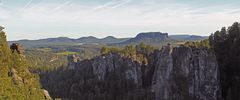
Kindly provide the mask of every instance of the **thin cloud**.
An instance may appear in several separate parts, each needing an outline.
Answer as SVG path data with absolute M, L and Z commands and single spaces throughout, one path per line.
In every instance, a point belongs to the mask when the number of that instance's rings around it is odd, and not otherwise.
M 133 0 L 113 0 L 111 1 L 106 3 L 95 8 L 94 7 L 94 11 L 105 10 L 103 9 L 113 8 L 117 8 L 126 4 L 132 1 Z
M 71 4 L 73 2 L 71 1 L 67 1 L 65 2 L 62 4 L 61 4 L 51 11 L 49 11 L 53 13 L 63 8 L 64 7 L 65 7 Z
M 115 5 L 110 8 L 117 8 L 126 4 L 132 1 L 130 0 L 122 0 L 122 1 Z
M 33 0 L 29 0 L 26 4 L 22 9 L 26 9 L 28 7 L 32 4 Z

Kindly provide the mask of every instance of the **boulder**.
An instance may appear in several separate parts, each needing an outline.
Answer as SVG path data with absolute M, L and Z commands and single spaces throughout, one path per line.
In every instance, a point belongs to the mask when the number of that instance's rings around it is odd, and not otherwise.
M 11 44 L 10 48 L 12 52 L 12 53 L 16 51 L 16 52 L 22 56 L 24 56 L 24 49 L 22 45 L 18 43 L 12 43 L 12 46 Z

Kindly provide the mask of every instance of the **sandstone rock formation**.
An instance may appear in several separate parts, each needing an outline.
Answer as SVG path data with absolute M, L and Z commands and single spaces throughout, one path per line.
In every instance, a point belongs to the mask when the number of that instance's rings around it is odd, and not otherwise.
M 10 47 L 11 51 L 13 52 L 17 51 L 16 52 L 22 56 L 24 56 L 24 49 L 22 45 L 18 43 L 12 43 L 12 45 Z
M 192 48 L 184 47 L 178 47 L 173 49 L 172 53 L 171 53 L 170 49 L 166 47 L 166 48 L 162 49 L 158 56 L 159 59 L 155 69 L 153 87 L 155 94 L 156 100 L 221 100 L 221 96 L 218 65 L 217 64 L 216 58 L 213 53 L 205 49 Z
M 96 100 L 221 100 L 220 92 L 221 94 L 219 79 L 218 65 L 216 59 L 214 55 L 210 50 L 202 48 L 193 48 L 182 46 L 173 48 L 169 45 L 163 48 L 162 50 L 154 52 L 147 57 L 148 63 L 146 64 L 141 64 L 137 61 L 130 58 L 126 58 L 116 53 L 111 53 L 107 55 L 103 55 L 90 60 L 77 61 L 77 59 L 75 63 L 73 57 L 69 57 L 70 63 L 74 63 L 71 68 L 75 69 L 74 70 L 63 72 L 59 72 L 70 77 L 65 77 L 66 79 L 57 80 L 61 85 L 54 87 L 62 87 L 67 85 L 70 87 L 65 87 L 61 89 L 55 89 L 50 91 L 50 94 L 54 94 L 53 97 L 61 98 L 61 91 L 68 91 L 70 94 L 64 94 L 63 98 L 73 99 Z M 49 84 L 45 83 L 45 87 L 49 89 L 53 85 L 57 84 Z M 54 74 L 54 77 L 48 76 L 49 80 L 57 77 Z
M 72 70 L 75 69 L 77 62 L 80 61 L 80 57 L 76 56 L 78 55 L 72 54 L 74 55 L 69 55 L 67 59 L 68 59 L 68 69 Z
M 13 68 L 12 67 L 9 73 L 9 76 L 11 76 L 14 84 L 19 85 L 23 85 L 24 83 L 23 84 L 23 79 L 20 77 L 19 76 L 17 71 Z
M 11 46 L 12 51 L 10 49 L 7 42 L 5 32 L 1 31 L 2 29 L 0 26 L 0 100 L 44 100 L 44 96 L 39 83 L 38 79 L 35 74 L 30 73 L 28 69 L 29 64 L 28 66 L 26 59 L 22 56 L 19 55 L 23 55 L 23 48 L 19 45 L 21 44 L 16 44 L 16 43 Z

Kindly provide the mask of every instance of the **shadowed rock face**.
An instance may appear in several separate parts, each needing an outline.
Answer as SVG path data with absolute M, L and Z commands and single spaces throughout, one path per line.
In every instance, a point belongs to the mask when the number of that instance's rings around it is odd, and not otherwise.
M 80 60 L 80 56 L 79 58 L 78 56 L 73 54 L 74 55 L 69 55 L 68 58 L 68 68 L 72 70 L 75 69 L 77 62 L 81 61 Z
M 209 51 L 204 49 L 194 49 L 186 47 L 178 47 L 173 49 L 172 54 L 170 48 L 166 47 L 159 53 L 158 58 L 158 62 L 156 65 L 155 73 L 154 77 L 153 88 L 155 92 L 156 96 L 156 100 L 221 100 L 220 87 L 218 71 L 218 67 L 216 59 L 212 52 Z
M 172 49 L 169 44 L 169 46 L 165 46 L 162 50 L 152 53 L 148 58 L 148 64 L 142 64 L 130 58 L 125 58 L 118 54 L 112 53 L 104 56 L 100 56 L 93 59 L 89 60 L 80 61 L 75 64 L 74 70 L 70 70 L 63 73 L 65 75 L 70 75 L 64 79 L 63 79 L 56 83 L 61 83 L 62 86 L 56 86 L 55 82 L 54 84 L 42 85 L 49 90 L 51 95 L 53 94 L 53 97 L 58 97 L 75 99 L 92 100 L 221 100 L 220 93 L 218 74 L 218 66 L 215 57 L 213 53 L 206 49 L 202 49 L 185 47 L 177 47 Z M 54 78 L 58 79 L 55 74 L 54 77 L 48 76 L 49 81 Z M 59 87 L 64 87 L 60 89 L 52 89 L 52 86 Z M 61 90 L 70 93 L 68 94 L 61 94 Z

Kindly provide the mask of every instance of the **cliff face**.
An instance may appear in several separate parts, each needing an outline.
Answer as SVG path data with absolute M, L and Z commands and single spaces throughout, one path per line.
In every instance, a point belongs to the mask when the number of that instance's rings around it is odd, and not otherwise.
M 70 55 L 67 57 L 68 61 L 68 69 L 73 70 L 74 70 L 78 61 L 80 61 L 80 57 L 79 57 L 76 55 Z
M 184 47 L 180 47 L 174 48 L 171 53 L 171 49 L 167 47 L 165 47 L 158 55 L 158 62 L 157 62 L 155 71 L 154 76 L 153 89 L 155 93 L 156 100 L 221 100 L 219 77 L 218 67 L 217 63 L 216 58 L 213 53 L 205 49 L 201 49 Z
M 142 87 L 142 83 L 141 64 L 129 58 L 124 58 L 117 54 L 111 54 L 105 56 L 101 56 L 89 61 L 86 61 L 78 62 L 75 68 L 76 68 L 78 75 L 73 76 L 76 77 L 80 77 L 80 81 L 71 86 L 70 92 L 71 91 L 70 93 L 75 99 L 80 98 L 87 100 L 97 100 L 95 99 L 104 100 L 148 100 L 148 98 L 152 98 L 150 96 L 144 97 L 144 95 L 140 95 L 140 91 L 137 89 L 143 89 Z M 141 93 L 146 94 L 144 89 L 143 93 L 142 91 Z
M 122 57 L 121 55 L 113 53 L 103 56 L 97 57 L 91 60 L 86 60 L 77 62 L 74 70 L 70 70 L 69 74 L 64 73 L 71 76 L 66 79 L 62 79 L 60 83 L 70 85 L 70 87 L 60 91 L 68 91 L 70 94 L 65 94 L 63 98 L 79 99 L 90 100 L 221 100 L 219 82 L 218 66 L 215 57 L 213 53 L 206 49 L 202 49 L 185 47 L 180 47 L 172 48 L 169 46 L 165 46 L 162 50 L 155 52 L 148 56 L 148 63 L 142 63 L 129 58 Z M 52 96 L 61 97 L 59 91 L 50 91 L 50 94 L 56 94 Z M 48 84 L 49 88 L 52 86 Z

